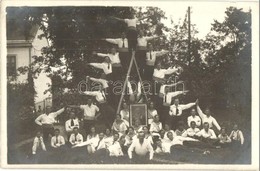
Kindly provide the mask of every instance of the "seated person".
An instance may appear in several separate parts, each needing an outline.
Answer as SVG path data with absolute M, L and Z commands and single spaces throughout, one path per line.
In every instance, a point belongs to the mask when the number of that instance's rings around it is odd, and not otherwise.
M 170 153 L 170 146 L 172 146 L 168 143 L 165 143 L 161 141 L 163 140 L 159 139 L 157 140 L 156 141 L 156 147 L 154 152 L 157 154 L 161 154 Z
M 184 137 L 197 138 L 196 134 L 200 131 L 200 129 L 196 127 L 196 122 L 195 121 L 191 121 L 190 124 L 190 128 L 189 128 L 181 135 Z
M 69 141 L 72 147 L 74 147 L 74 146 L 83 142 L 83 137 L 79 132 L 79 128 L 78 127 L 74 127 L 73 130 L 73 132 L 70 137 Z
M 101 132 L 101 134 L 100 132 L 97 139 L 93 139 L 89 141 L 87 148 L 88 149 L 88 153 L 91 154 L 95 153 L 97 150 L 106 149 L 107 145 L 106 147 L 106 143 L 104 137 L 104 133 Z
M 141 124 L 139 119 L 135 119 L 134 121 L 133 119 L 134 123 L 133 127 L 136 133 L 141 132 L 143 128 L 143 126 Z
M 153 140 L 152 135 L 151 135 L 147 126 L 143 126 L 143 129 L 142 130 L 145 136 L 145 139 L 149 141 L 148 142 L 152 145 L 153 145 Z
M 154 108 L 154 104 L 151 100 L 151 102 L 149 102 L 148 109 L 147 113 L 148 111 L 148 125 L 149 125 L 154 121 L 154 117 L 159 114 L 156 112 L 158 111 Z
M 163 142 L 166 143 L 170 143 L 172 145 L 183 145 L 183 142 L 181 136 L 178 136 L 174 137 L 172 132 L 168 132 L 167 135 L 168 139 Z
M 159 136 L 160 134 L 159 139 L 163 141 L 164 141 L 166 137 L 166 133 L 164 129 L 161 129 L 159 132 Z
M 196 125 L 196 127 L 200 127 L 201 125 L 201 119 L 197 114 L 196 116 L 196 111 L 193 107 L 193 109 L 191 109 L 191 114 L 187 119 L 187 123 L 190 128 L 191 126 L 191 122 L 194 121 Z
M 65 145 L 65 141 L 64 137 L 60 135 L 60 131 L 59 129 L 55 129 L 54 132 L 55 135 L 51 138 L 51 147 L 53 147 L 55 149 L 60 149 Z
M 109 153 L 108 148 L 107 150 L 107 145 L 104 138 L 104 133 L 102 132 L 98 134 L 100 135 L 99 136 L 98 140 L 94 141 L 91 146 L 91 149 L 88 148 L 88 152 L 91 154 L 93 154 L 92 158 L 95 162 L 99 163 L 103 163 L 106 158 L 108 157 Z
M 73 111 L 71 111 L 69 115 L 70 119 L 65 122 L 65 130 L 66 130 L 68 137 L 68 141 L 70 136 L 72 134 L 73 130 L 74 127 L 78 127 L 79 129 L 79 122 L 75 115 L 75 112 Z
M 178 122 L 178 127 L 175 132 L 176 136 L 182 136 L 182 135 L 186 130 L 184 128 L 184 123 L 181 121 Z
M 236 124 L 235 123 L 232 131 L 229 137 L 230 137 L 231 140 L 233 145 L 239 147 L 243 145 L 244 143 L 244 137 L 242 131 L 238 129 L 238 125 Z
M 112 130 L 114 134 L 116 132 L 120 134 L 120 136 L 123 135 L 125 135 L 127 128 L 127 127 L 125 123 L 121 118 L 121 116 L 122 115 L 118 114 L 117 113 L 116 118 L 112 126 Z
M 150 126 L 150 130 L 149 130 L 152 135 L 154 136 L 158 136 L 159 138 L 160 134 L 159 136 L 159 132 L 162 128 L 162 124 L 159 120 L 159 115 L 155 115 L 157 116 L 154 116 L 154 120 L 151 124 Z
M 126 137 L 127 136 L 123 135 L 119 138 L 119 143 L 121 147 L 123 154 L 127 154 L 127 149 L 128 151 L 129 146 L 125 145 L 127 144 L 126 141 Z
M 168 132 L 172 132 L 174 138 L 175 137 L 177 136 L 174 131 L 170 129 L 170 125 L 169 124 L 165 124 L 164 127 L 165 133 L 164 138 L 167 139 L 168 139 L 167 134 Z
M 33 155 L 41 153 L 44 151 L 46 151 L 46 149 L 43 139 L 42 134 L 39 130 L 36 134 L 36 137 L 34 139 L 32 149 L 32 153 Z
M 87 139 L 86 140 L 88 141 L 94 138 L 97 139 L 98 137 L 98 133 L 97 135 L 95 127 L 91 127 L 90 129 L 90 133 L 91 134 L 87 135 Z
M 115 133 L 113 137 L 113 139 L 112 144 L 109 144 L 108 148 L 109 152 L 109 156 L 114 156 L 116 157 L 123 156 L 123 154 L 121 146 L 118 140 L 119 140 L 119 134 L 117 133 Z
M 222 146 L 220 147 L 225 147 L 229 145 L 231 142 L 231 140 L 229 136 L 227 135 L 226 130 L 223 126 L 221 129 L 221 132 L 218 137 L 220 145 Z
M 207 144 L 212 147 L 215 147 L 215 145 L 218 141 L 218 140 L 215 133 L 212 129 L 209 128 L 209 123 L 205 122 L 203 125 L 203 129 L 195 135 L 198 136 L 201 141 Z
M 126 136 L 125 137 L 125 144 L 124 145 L 128 147 L 132 144 L 133 140 L 137 138 L 137 136 L 135 132 L 133 127 L 129 127 L 128 130 L 128 132 Z
M 104 138 L 106 142 L 112 142 L 113 140 L 113 136 L 110 129 L 108 128 L 106 128 Z
M 125 123 L 128 128 L 129 126 L 129 107 L 125 101 L 122 106 L 123 106 L 123 109 L 121 109 L 120 114 L 122 119 Z

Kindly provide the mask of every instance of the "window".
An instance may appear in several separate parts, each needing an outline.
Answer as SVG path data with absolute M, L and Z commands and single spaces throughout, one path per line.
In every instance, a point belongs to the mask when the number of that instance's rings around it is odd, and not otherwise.
M 16 75 L 16 56 L 14 55 L 8 55 L 7 58 L 7 76 L 11 76 L 15 77 Z

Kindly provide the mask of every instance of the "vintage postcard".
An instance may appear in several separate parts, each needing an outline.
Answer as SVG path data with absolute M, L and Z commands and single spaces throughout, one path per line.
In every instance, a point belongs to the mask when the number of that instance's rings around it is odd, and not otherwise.
M 169 169 L 258 170 L 259 148 L 259 92 L 259 1 L 234 1 L 230 2 L 216 1 L 77 1 L 11 1 L 3 0 L 1 6 L 1 167 L 6 168 L 126 169 L 153 169 L 160 170 Z

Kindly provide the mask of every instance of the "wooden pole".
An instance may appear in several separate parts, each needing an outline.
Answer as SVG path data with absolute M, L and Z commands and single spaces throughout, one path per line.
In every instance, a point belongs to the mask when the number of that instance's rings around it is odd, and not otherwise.
M 127 84 L 129 76 L 131 72 L 131 70 L 133 63 L 135 55 L 135 51 L 132 51 L 132 55 L 128 70 L 126 76 L 125 83 L 124 81 L 123 89 L 120 99 L 117 110 L 117 114 L 121 113 L 120 112 L 121 105 L 123 100 L 123 96 L 124 97 Z
M 191 28 L 189 27 L 191 27 L 190 12 L 190 5 L 188 8 L 188 66 L 190 64 L 191 60 L 191 49 L 190 51 L 191 47 Z

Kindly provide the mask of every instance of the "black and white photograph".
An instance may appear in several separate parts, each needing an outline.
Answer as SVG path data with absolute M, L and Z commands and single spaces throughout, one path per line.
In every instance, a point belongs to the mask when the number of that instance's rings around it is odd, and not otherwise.
M 71 165 L 86 168 L 90 166 L 131 166 L 163 166 L 158 169 L 172 168 L 187 165 L 204 166 L 210 165 L 225 166 L 252 166 L 255 162 L 253 155 L 258 147 L 259 129 L 258 83 L 258 52 L 253 52 L 259 42 L 259 22 L 254 15 L 259 14 L 258 1 L 243 3 L 210 2 L 202 1 L 195 3 L 176 1 L 149 3 L 136 2 L 92 3 L 79 4 L 75 3 L 53 4 L 42 1 L 42 5 L 34 4 L 4 5 L 2 11 L 4 31 L 2 35 L 1 68 L 1 93 L 2 127 L 6 129 L 2 146 L 3 152 L 1 158 L 5 158 L 5 166 L 47 166 L 59 165 L 61 169 Z

